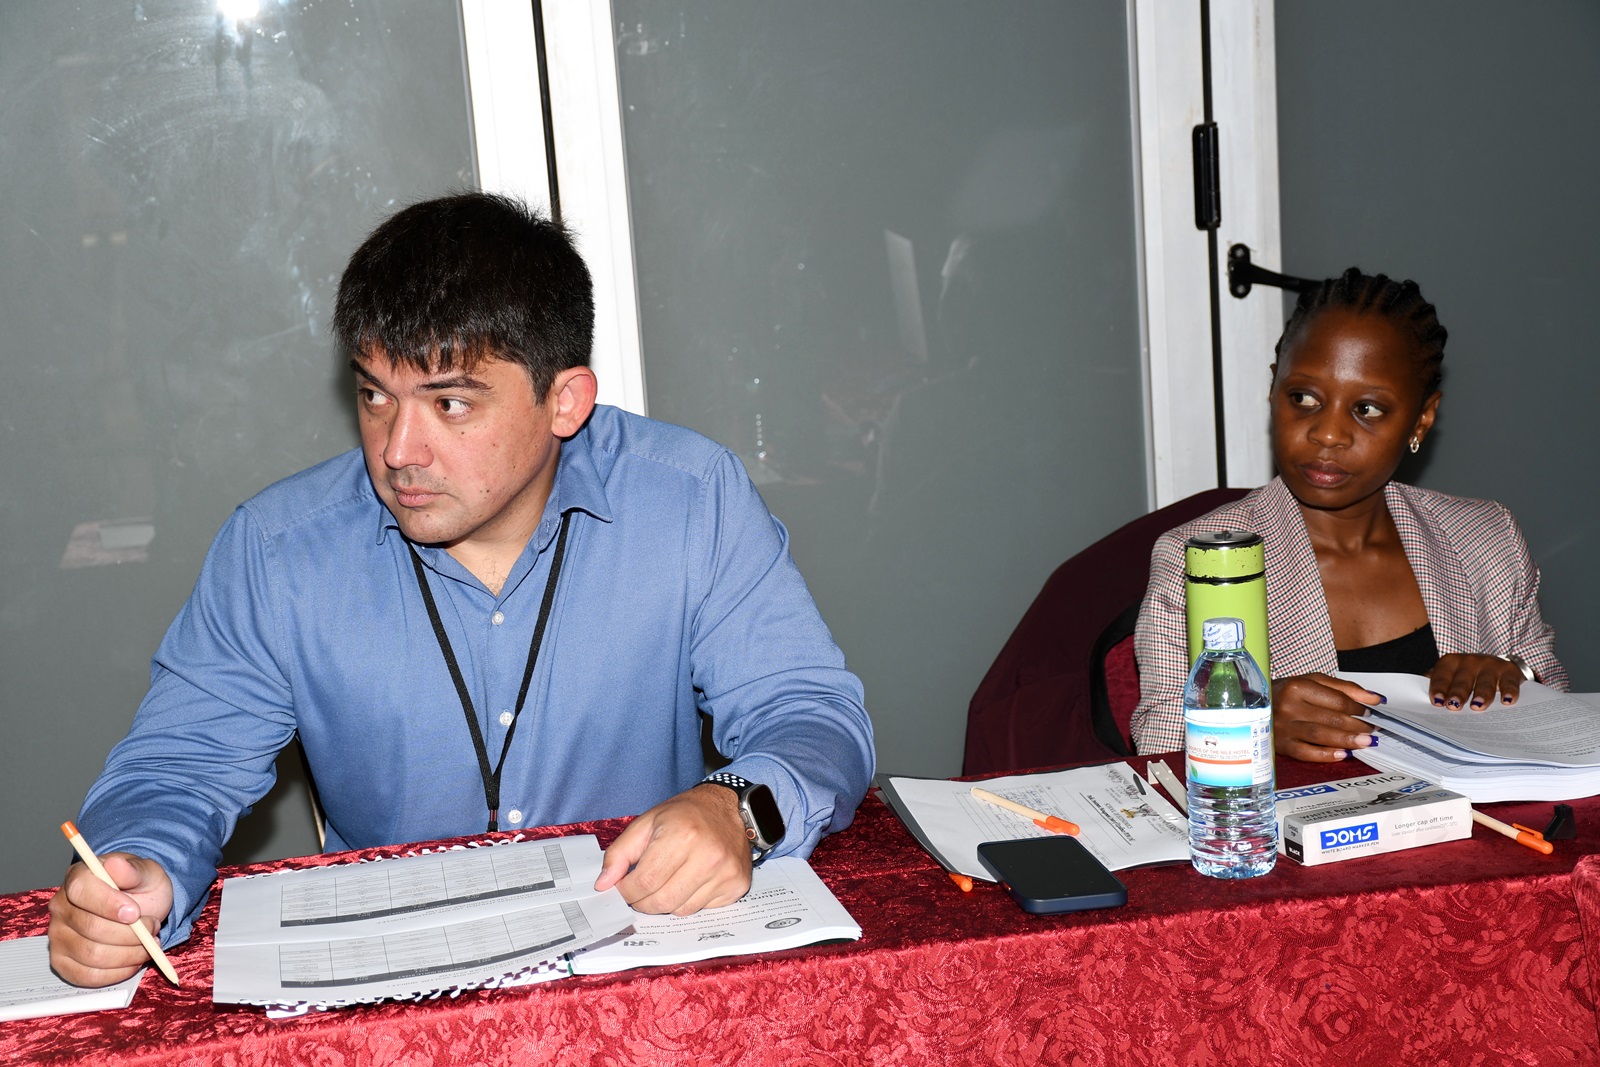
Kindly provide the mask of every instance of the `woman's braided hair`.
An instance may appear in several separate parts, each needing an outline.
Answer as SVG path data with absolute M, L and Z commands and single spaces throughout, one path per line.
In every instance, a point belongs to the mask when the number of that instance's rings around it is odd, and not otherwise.
M 1417 345 L 1416 356 L 1426 384 L 1424 397 L 1437 390 L 1442 378 L 1442 362 L 1448 333 L 1438 320 L 1435 307 L 1424 299 L 1416 282 L 1409 280 L 1397 282 L 1385 275 L 1366 275 L 1354 266 L 1337 278 L 1325 280 L 1315 288 L 1302 292 L 1275 348 L 1276 355 L 1281 359 L 1285 348 L 1291 346 L 1308 323 L 1319 313 L 1331 307 L 1347 309 L 1357 314 L 1378 313 L 1411 334 Z

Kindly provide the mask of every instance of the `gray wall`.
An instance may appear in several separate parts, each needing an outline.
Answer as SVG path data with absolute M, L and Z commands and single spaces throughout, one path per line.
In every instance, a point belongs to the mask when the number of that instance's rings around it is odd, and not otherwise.
M 1510 5 L 1496 0 L 1349 0 L 1335 4 L 1280 0 L 1276 9 L 1280 170 L 1284 271 L 1307 276 L 1329 276 L 1351 265 L 1417 280 L 1449 330 L 1440 421 L 1419 462 L 1401 476 L 1432 488 L 1505 502 L 1522 524 L 1543 575 L 1542 603 L 1577 690 L 1600 690 L 1600 566 L 1600 507 L 1595 405 L 1600 395 L 1600 349 L 1593 331 L 1593 305 L 1600 288 L 1600 139 L 1595 135 L 1600 94 L 1600 6 L 1589 0 Z
M 218 43 L 214 0 L 65 5 L 53 0 L 5 0 L 0 7 L 0 388 L 7 401 L 0 422 L 0 726 L 0 804 L 7 812 L 0 892 L 57 884 L 70 855 L 56 827 L 75 815 L 110 746 L 124 734 L 148 684 L 150 656 L 194 580 L 211 537 L 235 505 L 264 485 L 355 444 L 349 386 L 325 332 L 337 275 L 359 238 L 395 204 L 475 182 L 455 4 L 350 0 L 263 6 L 262 23 Z M 242 825 L 229 852 L 236 859 L 316 850 L 302 783 L 288 781 Z

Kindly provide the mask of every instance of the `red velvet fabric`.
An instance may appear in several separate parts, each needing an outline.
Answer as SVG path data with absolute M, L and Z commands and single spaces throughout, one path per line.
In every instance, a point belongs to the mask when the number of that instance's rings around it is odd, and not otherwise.
M 152 971 L 127 1011 L 0 1024 L 0 1063 L 234 1067 L 253 1065 L 591 1064 L 1007 1064 L 1480 1063 L 1593 1063 L 1600 1059 L 1592 976 L 1600 974 L 1600 857 L 1600 800 L 1576 802 L 1580 836 L 1546 858 L 1479 828 L 1470 840 L 1310 869 L 1285 861 L 1269 876 L 1237 884 L 1203 879 L 1185 865 L 1123 872 L 1131 901 L 1123 908 L 1050 918 L 1024 915 L 997 886 L 961 894 L 877 799 L 869 797 L 852 828 L 821 843 L 813 865 L 864 928 L 859 942 L 463 995 L 455 999 L 352 1009 L 272 1023 L 256 1009 L 213 1006 L 209 1000 L 216 898 L 196 925 L 196 937 L 170 954 L 186 985 L 174 990 Z M 48 889 L 0 898 L 0 933 L 15 936 L 44 932 Z M 1361 772 L 1359 766 L 1283 765 L 1285 786 Z M 1493 806 L 1500 818 L 1542 826 L 1550 805 Z M 569 828 L 613 838 L 619 822 Z M 240 870 L 327 863 L 322 857 Z
M 1108 696 L 1114 721 L 1131 752 L 1133 748 L 1131 721 L 1141 693 L 1135 649 L 1135 638 L 1131 635 L 1118 642 L 1107 652 L 1104 663 Z

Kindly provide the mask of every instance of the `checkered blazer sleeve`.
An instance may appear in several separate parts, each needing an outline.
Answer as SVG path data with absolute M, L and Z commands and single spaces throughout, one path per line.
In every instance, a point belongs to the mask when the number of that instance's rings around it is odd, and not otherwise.
M 1135 636 L 1135 650 L 1139 667 L 1140 695 L 1131 723 L 1136 751 L 1142 754 L 1178 750 L 1184 746 L 1184 728 L 1181 699 L 1188 672 L 1188 646 L 1184 576 L 1185 539 L 1172 530 L 1158 538 L 1153 548 L 1149 581 L 1138 619 Z
M 1509 545 L 1510 560 L 1505 570 L 1513 580 L 1503 603 L 1487 605 L 1486 615 L 1503 613 L 1510 619 L 1507 650 L 1499 655 L 1516 655 L 1528 664 L 1542 684 L 1564 691 L 1568 690 L 1570 683 L 1564 667 L 1555 655 L 1553 626 L 1543 620 L 1538 600 L 1541 573 L 1533 561 L 1519 524 L 1504 506 L 1495 504 L 1503 522 L 1502 543 Z

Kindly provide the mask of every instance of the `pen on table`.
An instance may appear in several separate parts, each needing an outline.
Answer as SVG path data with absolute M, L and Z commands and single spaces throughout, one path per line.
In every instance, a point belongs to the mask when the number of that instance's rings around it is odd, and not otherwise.
M 949 871 L 948 874 L 954 883 L 965 893 L 970 893 L 973 888 L 973 881 L 971 877 L 956 871 Z
M 1013 812 L 1029 819 L 1042 828 L 1058 833 L 1076 835 L 1080 829 L 1078 825 L 1062 818 L 1036 810 L 978 787 L 973 787 L 970 792 L 975 798 Z
M 1474 822 L 1509 838 L 1531 849 L 1546 855 L 1553 853 L 1553 845 L 1545 840 L 1542 833 L 1519 824 L 1506 824 L 1473 808 L 1472 815 Z
M 114 889 L 121 891 L 72 821 L 61 824 L 61 830 L 85 865 L 95 877 Z M 182 985 L 176 971 L 154 937 L 137 918 L 133 923 L 128 924 L 163 975 L 174 985 Z

